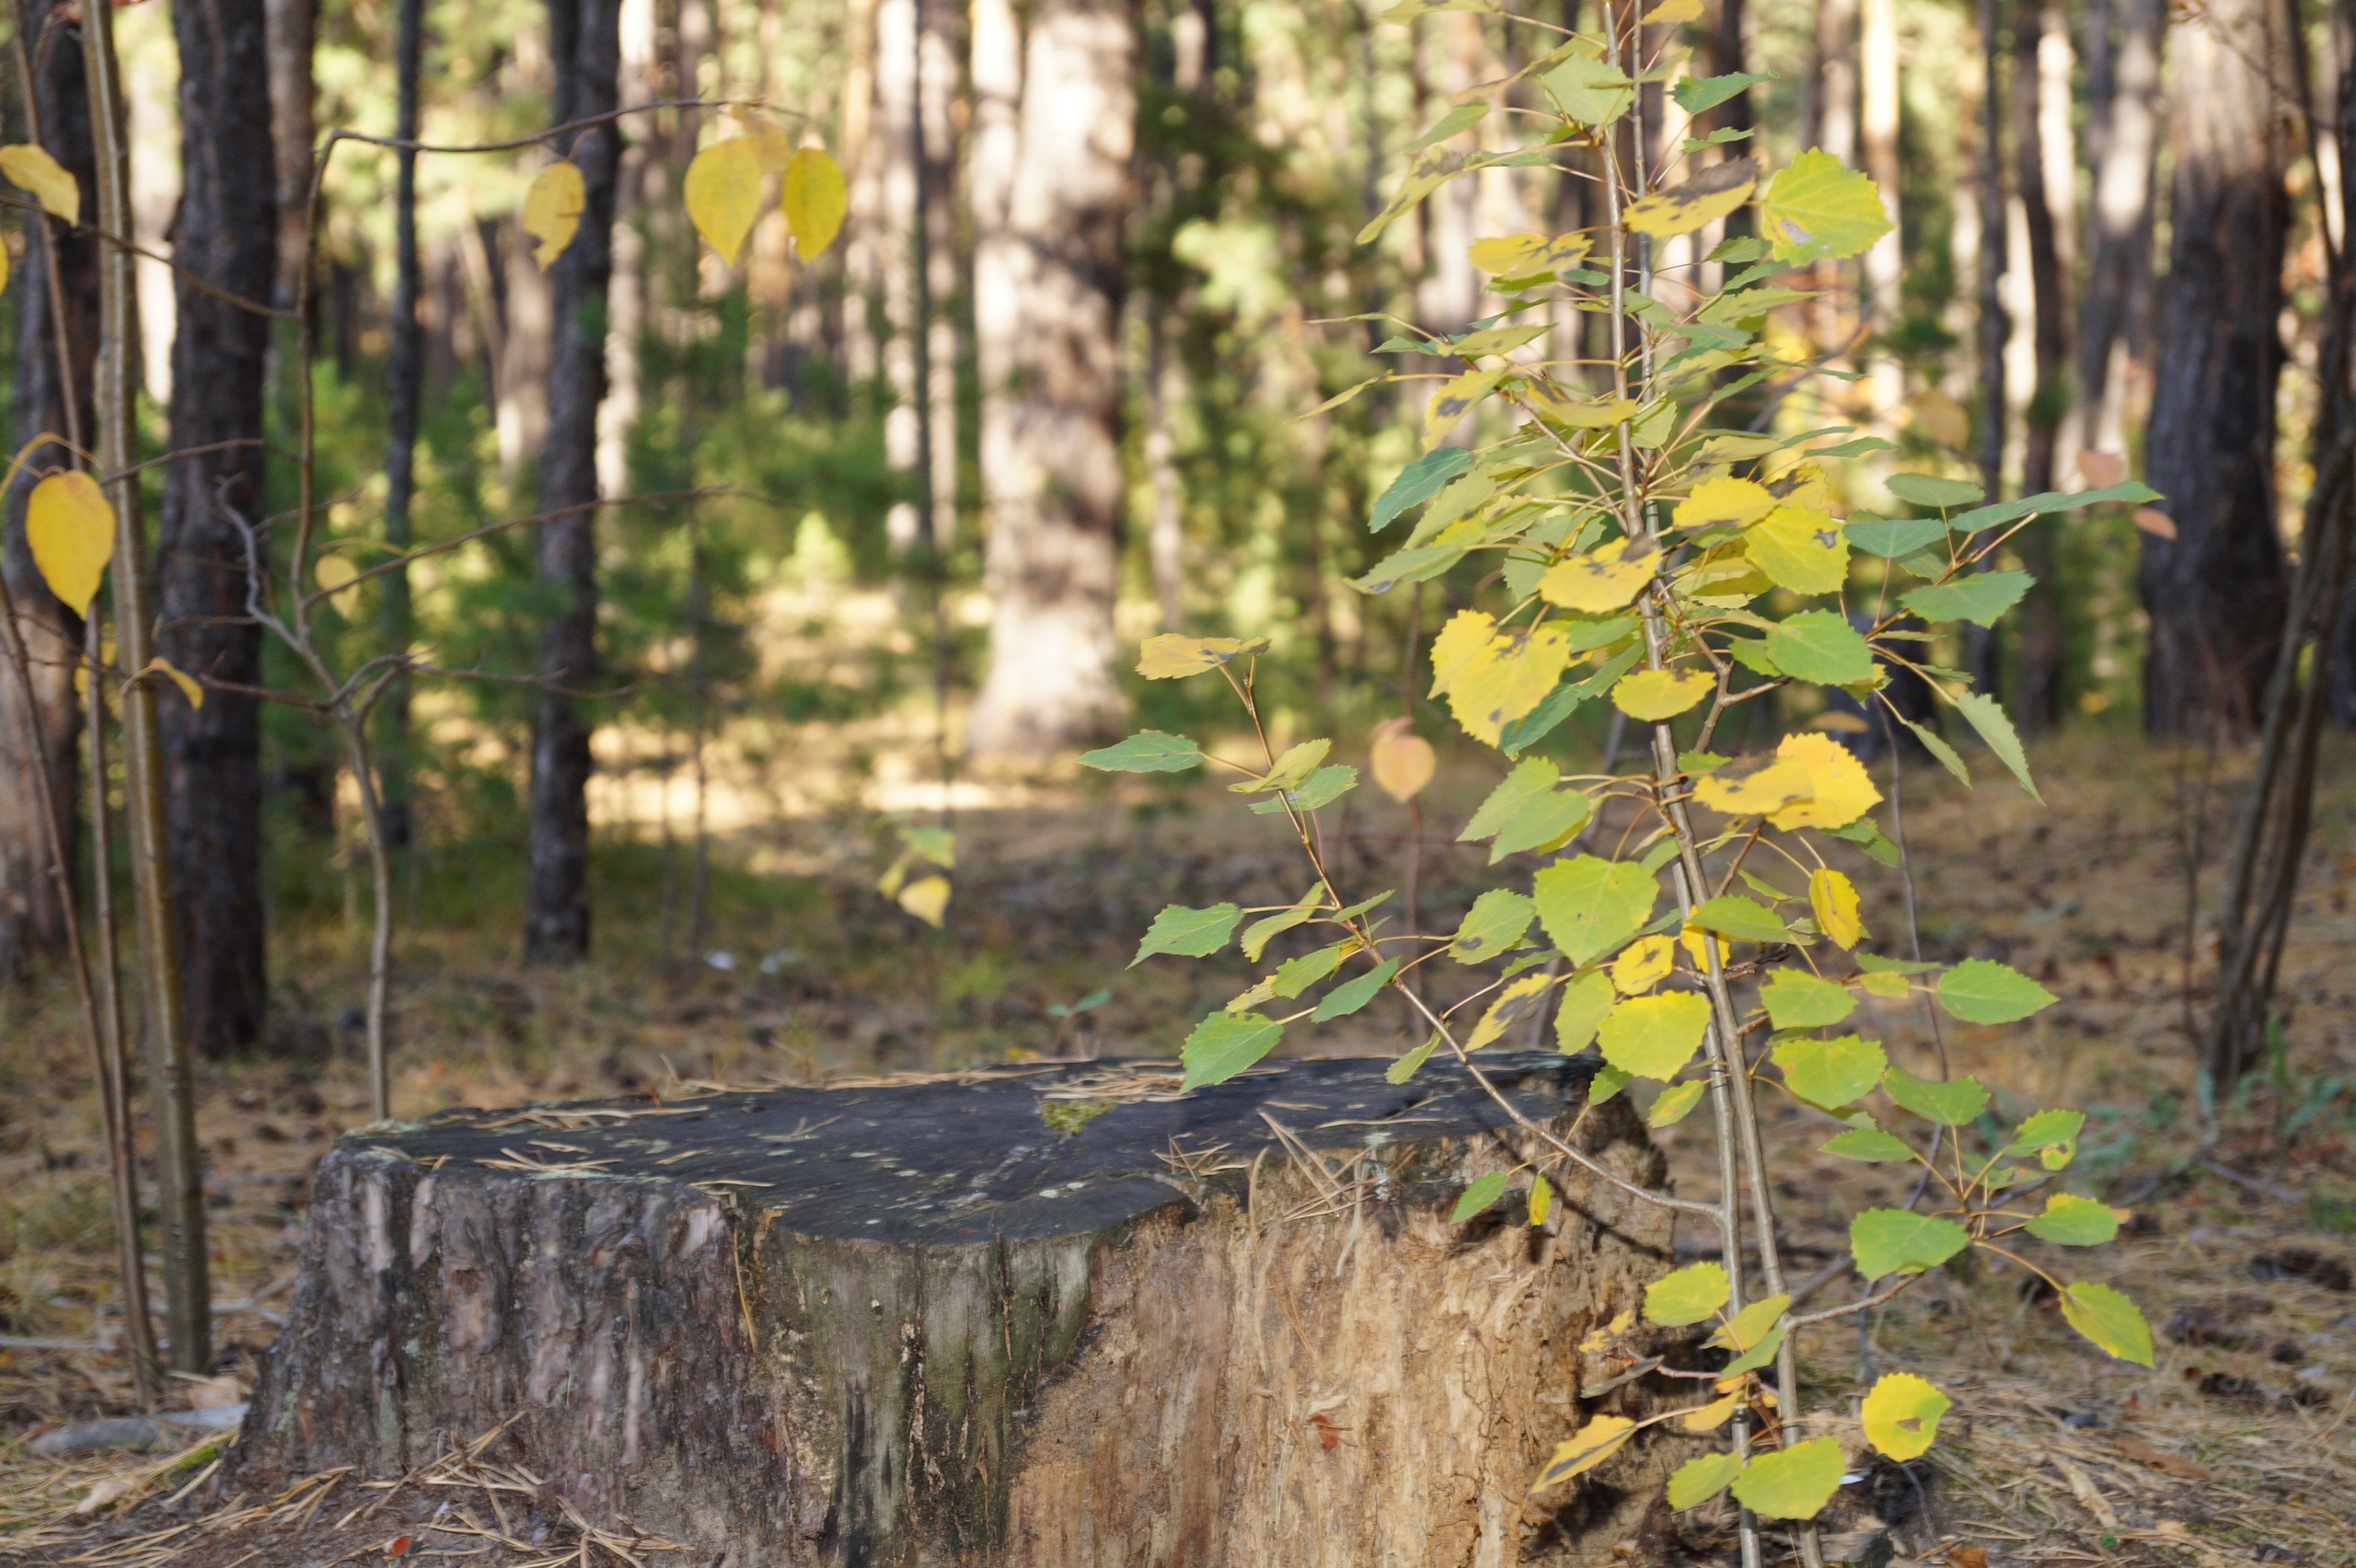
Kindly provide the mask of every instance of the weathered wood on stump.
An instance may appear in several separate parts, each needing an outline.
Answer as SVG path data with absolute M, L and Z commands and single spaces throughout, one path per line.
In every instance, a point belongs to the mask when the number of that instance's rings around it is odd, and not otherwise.
M 1576 1171 L 1563 1176 L 1548 1234 L 1524 1226 L 1527 1181 L 1477 1220 L 1448 1222 L 1465 1182 L 1542 1155 L 1459 1068 L 1434 1062 L 1403 1087 L 1386 1082 L 1382 1060 L 1294 1061 L 1180 1098 L 1167 1065 L 1107 1062 L 994 1070 L 908 1082 L 446 1114 L 345 1137 L 319 1168 L 288 1323 L 254 1394 L 240 1459 L 252 1484 L 341 1463 L 399 1475 L 512 1417 L 496 1455 L 522 1464 L 580 1508 L 752 1564 L 1289 1565 L 1505 1564 L 1610 1544 L 1637 1497 L 1641 1453 L 1541 1504 L 1524 1496 L 1536 1466 L 1581 1417 L 1579 1340 L 1667 1266 L 1665 1215 Z M 1585 1109 L 1586 1062 L 1498 1055 L 1484 1065 L 1521 1107 L 1634 1181 L 1657 1181 L 1660 1160 L 1624 1100 Z

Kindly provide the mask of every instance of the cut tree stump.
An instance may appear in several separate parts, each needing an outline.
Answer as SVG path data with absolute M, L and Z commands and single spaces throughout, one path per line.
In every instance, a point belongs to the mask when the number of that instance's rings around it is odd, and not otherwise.
M 347 1136 L 318 1168 L 287 1326 L 267 1360 L 240 1444 L 241 1485 L 347 1465 L 381 1478 L 407 1474 L 505 1422 L 486 1458 L 519 1467 L 583 1515 L 668 1537 L 732 1564 L 1278 1565 L 1498 1564 L 1588 1556 L 1628 1530 L 1660 1468 L 1642 1446 L 1545 1500 L 1525 1495 L 1542 1459 L 1587 1415 L 1638 1398 L 1633 1384 L 1582 1406 L 1579 1389 L 1610 1370 L 1577 1346 L 1668 1267 L 1668 1215 L 1558 1162 L 1549 1223 L 1529 1228 L 1526 1170 L 1487 1212 L 1459 1225 L 1449 1215 L 1471 1180 L 1544 1156 L 1459 1066 L 1434 1061 L 1396 1087 L 1380 1059 L 1286 1061 L 1184 1096 L 1168 1063 L 1046 1064 L 838 1086 L 447 1113 Z M 1488 1052 L 1482 1066 L 1520 1108 L 1633 1182 L 1657 1182 L 1661 1160 L 1624 1097 L 1588 1109 L 1588 1060 Z

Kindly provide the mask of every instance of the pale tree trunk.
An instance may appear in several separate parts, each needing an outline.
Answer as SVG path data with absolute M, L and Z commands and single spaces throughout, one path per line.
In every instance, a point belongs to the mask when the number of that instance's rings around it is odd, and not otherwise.
M 549 273 L 554 330 L 549 378 L 549 432 L 540 463 L 541 511 L 553 515 L 538 528 L 537 574 L 553 607 L 542 629 L 539 656 L 542 687 L 535 732 L 531 782 L 525 957 L 537 963 L 572 963 L 585 958 L 589 945 L 587 787 L 592 769 L 590 720 L 580 693 L 595 682 L 597 417 L 606 385 L 606 304 L 611 271 L 619 127 L 610 122 L 576 132 L 563 149 L 583 171 L 585 201 L 577 235 Z M 549 25 L 555 80 L 550 120 L 557 125 L 612 111 L 618 105 L 619 0 L 549 0 Z
M 1146 427 L 1141 449 L 1154 504 L 1148 540 L 1151 573 L 1162 628 L 1175 631 L 1184 625 L 1185 605 L 1184 490 L 1175 461 L 1174 406 L 1183 398 L 1184 381 L 1171 343 L 1170 304 L 1157 297 L 1149 304 L 1147 319 Z
M 64 954 L 68 944 L 66 894 L 52 874 L 52 847 L 36 790 L 23 784 L 36 767 L 47 770 L 60 843 L 73 845 L 79 720 L 72 665 L 82 646 L 82 619 L 51 594 L 30 559 L 22 530 L 25 501 L 40 470 L 78 466 L 65 449 L 52 445 L 36 454 L 5 502 L 0 559 L 29 657 L 40 754 L 30 752 L 21 686 L 13 678 L 0 679 L 0 776 L 13 782 L 0 792 L 0 984 L 28 971 L 35 961 Z M 29 235 L 17 278 L 18 321 L 10 449 L 17 451 L 45 432 L 88 447 L 96 429 L 91 375 L 97 336 L 98 282 L 94 237 L 52 223 L 49 247 Z M 94 159 L 82 57 L 59 0 L 37 0 L 16 13 L 28 36 L 40 143 L 78 180 L 87 212 L 93 203 Z M 61 357 L 54 327 L 62 313 L 67 343 Z M 48 258 L 52 248 L 59 259 L 53 293 Z
M 176 292 L 169 437 L 177 448 L 256 441 L 262 435 L 271 321 L 197 287 L 197 281 L 237 299 L 269 302 L 277 282 L 280 230 L 265 17 L 261 0 L 219 0 L 215 6 L 175 8 L 185 184 L 172 238 Z M 198 709 L 173 691 L 160 698 L 190 1037 L 197 1049 L 214 1055 L 260 1043 L 266 1019 L 259 705 L 254 696 L 214 686 Z M 165 469 L 158 577 L 160 652 L 193 678 L 251 687 L 260 681 L 260 629 L 245 619 L 248 586 L 240 520 L 259 524 L 264 502 L 262 451 L 248 444 L 179 459 Z
M 887 512 L 886 535 L 895 554 L 907 555 L 918 542 L 926 470 L 926 390 L 920 381 L 927 289 L 919 264 L 921 127 L 917 98 L 919 66 L 918 0 L 878 0 L 874 24 L 875 118 L 871 132 L 871 156 L 878 166 L 878 217 L 872 240 L 887 328 L 882 352 L 884 379 L 891 400 L 884 421 L 885 453 L 901 497 Z
M 1125 481 L 1118 443 L 1123 359 L 1119 336 L 1135 112 L 1136 23 L 1126 0 L 1042 0 L 1030 20 L 1006 258 L 1013 262 L 1010 320 L 993 325 L 1009 344 L 1005 443 L 984 475 L 992 517 L 986 566 L 995 603 L 989 671 L 971 720 L 970 743 L 976 750 L 1034 754 L 1100 732 L 1120 713 L 1113 621 Z
M 925 401 L 924 455 L 931 544 L 936 550 L 947 548 L 956 533 L 960 448 L 957 385 L 960 347 L 957 317 L 953 308 L 960 274 L 955 216 L 956 140 L 951 108 L 959 98 L 957 8 L 951 0 L 920 0 L 918 91 L 919 225 L 917 231 L 923 289 L 924 352 L 920 372 Z
M 2088 137 L 2093 185 L 2088 226 L 2089 262 L 2079 322 L 2077 392 L 2079 444 L 2083 448 L 2123 454 L 2126 448 L 2123 378 L 2133 338 L 2128 330 L 2137 293 L 2150 288 L 2153 233 L 2152 188 L 2159 130 L 2162 44 L 2166 17 L 2165 0 L 2115 0 L 2116 37 L 2112 37 L 2112 6 L 2089 16 L 2087 30 L 2089 94 Z
M 485 247 L 487 263 L 500 269 L 498 286 L 489 290 L 489 302 L 500 318 L 495 434 L 502 473 L 511 478 L 520 475 L 548 438 L 549 420 L 549 373 L 554 325 L 554 306 L 549 281 L 533 259 L 534 242 L 509 218 L 491 225 L 488 234 L 497 241 L 495 249 Z
M 2035 494 L 2054 489 L 2057 450 L 2067 400 L 2068 331 L 2064 260 L 2049 175 L 2053 93 L 2067 91 L 2067 72 L 2052 82 L 2043 59 L 2059 29 L 2041 0 L 2016 0 L 2013 23 L 2013 125 L 2015 180 L 2021 204 L 2030 282 L 2035 389 L 2025 409 L 2021 493 Z M 2032 732 L 2049 729 L 2060 721 L 2063 652 L 2061 606 L 2053 577 L 2055 517 L 2033 520 L 2015 538 L 2025 564 L 2038 581 L 2024 602 L 2017 624 L 2018 651 L 2015 718 Z
M 2139 582 L 2151 626 L 2144 685 L 2146 730 L 2164 737 L 2242 733 L 2254 725 L 2285 609 L 2282 555 L 2273 515 L 2274 400 L 2282 352 L 2277 325 L 2281 305 L 2289 133 L 2268 79 L 2289 80 L 2281 17 L 2271 0 L 2220 0 L 2176 22 L 2169 129 L 2175 155 L 2170 255 L 2153 409 L 2146 439 L 2147 474 L 2177 536 L 2142 535 Z
M 1901 81 L 1897 0 L 1865 0 L 1860 9 L 1859 81 L 1860 112 L 1859 126 L 1863 166 L 1880 190 L 1893 225 L 1861 258 L 1864 311 L 1873 335 L 1881 339 L 1895 328 L 1901 315 L 1902 236 L 1900 226 L 1900 148 Z M 1897 357 L 1885 347 L 1875 348 L 1870 369 L 1873 402 L 1881 418 L 1891 419 L 1904 394 L 1902 370 Z
M 1482 279 L 1466 256 L 1467 247 L 1480 236 L 1476 231 L 1480 187 L 1477 177 L 1447 181 L 1424 202 L 1426 243 L 1423 277 L 1416 290 L 1416 322 L 1425 330 L 1448 333 L 1461 332 L 1480 312 Z M 1488 54 L 1481 15 L 1445 13 L 1431 17 L 1418 49 L 1430 51 L 1437 68 L 1432 72 L 1435 95 L 1445 100 L 1483 80 Z M 1476 152 L 1482 144 L 1482 126 L 1457 136 L 1449 144 L 1461 152 Z
M 291 306 L 306 255 L 306 214 L 316 133 L 316 88 L 313 68 L 318 0 L 266 0 L 267 41 L 280 232 L 277 246 L 276 298 L 283 307 Z
M 993 474 L 1003 472 L 1011 461 L 1014 345 L 1022 249 L 1010 226 L 1013 190 L 1020 161 L 1023 37 L 1015 0 L 970 0 L 968 75 L 973 108 L 966 187 L 974 233 L 972 281 L 979 409 L 978 447 L 987 501 Z
M 881 275 L 876 247 L 885 221 L 883 205 L 884 144 L 890 128 L 877 124 L 876 80 L 879 0 L 847 0 L 844 19 L 845 63 L 841 136 L 842 160 L 849 179 L 848 208 L 840 246 L 844 289 L 841 317 L 846 374 L 856 396 L 867 397 L 881 366 L 873 320 Z
M 1858 0 L 1817 0 L 1815 64 L 1807 143 L 1832 155 L 1845 167 L 1856 166 L 1858 141 Z M 1828 352 L 1846 344 L 1854 332 L 1854 319 L 1849 308 L 1850 262 L 1824 259 L 1815 264 L 1815 286 L 1823 292 L 1812 307 L 1818 347 Z

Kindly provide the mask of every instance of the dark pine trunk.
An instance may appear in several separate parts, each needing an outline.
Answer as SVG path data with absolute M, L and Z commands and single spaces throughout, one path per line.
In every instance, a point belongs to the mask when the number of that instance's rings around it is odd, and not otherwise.
M 87 446 L 95 425 L 90 373 L 96 343 L 97 281 L 95 238 L 51 223 L 59 265 L 54 296 L 45 247 L 29 235 L 17 282 L 18 326 L 10 449 L 17 450 L 45 431 Z M 30 756 L 18 683 L 0 680 L 0 777 L 21 782 L 35 765 L 48 768 L 64 841 L 70 845 L 76 778 L 77 706 L 70 662 L 82 643 L 81 619 L 50 594 L 33 565 L 22 534 L 25 499 L 41 469 L 74 466 L 65 449 L 52 445 L 38 453 L 5 501 L 5 530 L 0 530 L 0 567 L 18 611 L 32 667 L 39 757 Z M 0 791 L 0 981 L 19 974 L 37 957 L 64 952 L 66 907 L 51 872 L 51 848 L 34 790 L 13 783 Z M 40 0 L 17 13 L 29 42 L 39 140 L 78 181 L 87 211 L 94 198 L 94 159 L 79 40 L 54 0 Z M 54 329 L 61 305 L 67 342 L 62 366 Z
M 533 963 L 565 963 L 583 959 L 589 945 L 587 783 L 591 770 L 590 723 L 579 694 L 596 674 L 595 623 L 598 592 L 595 575 L 596 419 L 606 386 L 605 351 L 620 127 L 609 121 L 577 132 L 563 148 L 584 176 L 585 203 L 576 236 L 550 270 L 553 334 L 549 386 L 549 425 L 540 462 L 542 512 L 551 514 L 539 527 L 538 571 L 553 607 L 541 635 L 539 667 L 543 686 L 536 726 L 531 784 L 525 955 Z M 618 0 L 549 0 L 549 39 L 555 82 L 552 121 L 559 125 L 610 112 L 618 104 Z
M 2286 607 L 2282 556 L 2275 526 L 2272 478 L 2283 247 L 2288 216 L 2283 178 L 2287 133 L 2267 80 L 2284 72 L 2279 15 L 2268 0 L 2221 0 L 2177 25 L 2170 129 L 2176 153 L 2169 266 L 2147 446 L 2147 475 L 2177 536 L 2143 536 L 2138 582 L 2152 623 L 2144 681 L 2146 730 L 2163 737 L 2243 733 L 2255 725 Z
M 419 311 L 422 276 L 416 223 L 416 151 L 407 148 L 396 153 L 396 277 L 388 328 L 386 543 L 397 550 L 411 544 L 411 509 L 422 381 L 423 338 Z M 407 754 L 410 691 L 404 676 L 387 688 L 379 719 L 377 768 L 381 782 L 383 830 L 391 848 L 407 848 L 412 835 L 412 820 Z M 397 138 L 417 139 L 424 0 L 399 0 L 397 10 Z M 407 649 L 412 636 L 411 599 L 405 570 L 394 570 L 383 579 L 382 622 L 387 649 Z
M 176 449 L 260 438 L 271 321 L 196 287 L 195 279 L 236 298 L 268 303 L 273 294 L 278 230 L 265 8 L 261 0 L 220 0 L 175 8 L 185 184 L 173 235 L 176 317 L 169 424 Z M 173 692 L 160 694 L 173 868 L 181 931 L 191 1037 L 198 1049 L 214 1055 L 259 1043 L 266 1014 L 258 699 L 213 685 L 201 709 Z M 258 444 L 181 458 L 166 467 L 158 575 L 160 652 L 200 681 L 259 685 L 260 629 L 245 621 L 248 582 L 239 519 L 259 524 L 263 503 L 263 458 Z

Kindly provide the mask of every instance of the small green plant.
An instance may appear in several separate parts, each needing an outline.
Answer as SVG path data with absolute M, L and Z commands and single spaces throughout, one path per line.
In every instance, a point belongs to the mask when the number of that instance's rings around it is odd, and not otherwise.
M 1286 817 L 1314 875 L 1300 899 L 1278 907 L 1163 908 L 1138 952 L 1205 957 L 1236 940 L 1255 964 L 1281 932 L 1309 927 L 1336 939 L 1282 963 L 1195 1027 L 1182 1055 L 1188 1087 L 1226 1080 L 1266 1055 L 1290 1025 L 1348 1016 L 1392 990 L 1429 1032 L 1392 1068 L 1400 1082 L 1444 1050 L 1483 1083 L 1481 1049 L 1525 1034 L 1548 1006 L 1563 1052 L 1600 1051 L 1590 1098 L 1601 1103 L 1641 1078 L 1661 1085 L 1647 1119 L 1660 1128 L 1709 1103 L 1721 1200 L 1704 1203 L 1635 1187 L 1527 1120 L 1549 1151 L 1530 1187 L 1537 1216 L 1565 1166 L 1714 1227 L 1721 1258 L 1673 1271 L 1647 1290 L 1642 1316 L 1654 1326 L 1713 1325 L 1708 1343 L 1728 1356 L 1703 1393 L 1645 1422 L 1598 1414 L 1567 1436 L 1533 1482 L 1543 1492 L 1602 1463 L 1648 1424 L 1727 1433 L 1726 1450 L 1685 1463 L 1667 1489 L 1680 1510 L 1732 1491 L 1749 1563 L 1760 1562 L 1756 1519 L 1813 1520 L 1841 1483 L 1846 1417 L 1801 1406 L 1794 1344 L 1805 1331 L 1888 1302 L 1929 1271 L 1978 1250 L 2043 1277 L 2071 1325 L 2109 1355 L 2149 1366 L 2153 1342 L 2140 1309 L 2108 1285 L 2053 1277 L 2021 1239 L 2073 1248 L 2110 1241 L 2123 1216 L 2100 1201 L 2045 1188 L 2075 1157 L 2083 1113 L 2046 1108 L 2003 1131 L 1979 1081 L 1915 1077 L 1849 1026 L 1860 996 L 1922 998 L 1972 1025 L 2015 1023 L 2056 999 L 2031 977 L 1985 959 L 1941 966 L 1872 953 L 1853 881 L 1823 856 L 1827 837 L 1895 865 L 1867 770 L 1828 733 L 1792 733 L 1763 758 L 1711 750 L 1729 712 L 1787 687 L 1836 688 L 1905 728 L 1969 786 L 1965 760 L 1888 698 L 1894 671 L 1920 678 L 2033 796 L 2025 753 L 1997 701 L 1930 657 L 1939 625 L 1993 626 L 2030 585 L 2026 572 L 1986 568 L 2028 520 L 2095 503 L 2157 499 L 2140 484 L 1992 502 L 1969 482 L 1900 473 L 1888 485 L 1916 515 L 1840 517 L 1819 463 L 1888 448 L 1844 427 L 1786 435 L 1724 426 L 1731 400 L 1780 396 L 1818 372 L 1764 338 L 1769 313 L 1811 295 L 1779 280 L 1794 267 L 1860 254 L 1890 227 L 1873 181 L 1813 150 L 1766 179 L 1750 156 L 1728 157 L 1672 190 L 1651 189 L 1639 83 L 1674 80 L 1668 96 L 1691 118 L 1725 100 L 1753 78 L 1683 76 L 1629 30 L 1562 41 L 1530 69 L 1553 110 L 1524 149 L 1465 154 L 1446 144 L 1489 111 L 1471 102 L 1425 134 L 1396 196 L 1362 241 L 1445 182 L 1490 165 L 1550 166 L 1584 148 L 1610 217 L 1597 231 L 1481 239 L 1470 251 L 1507 307 L 1452 338 L 1405 329 L 1385 350 L 1460 360 L 1431 401 L 1425 452 L 1373 503 L 1374 531 L 1421 513 L 1401 547 L 1356 585 L 1378 594 L 1484 559 L 1495 606 L 1461 609 L 1431 642 L 1432 689 L 1465 732 L 1513 764 L 1459 836 L 1487 844 L 1500 876 L 1449 936 L 1387 933 L 1381 904 L 1340 884 L 1312 820 L 1358 782 L 1324 737 L 1275 751 L 1254 692 L 1255 641 L 1164 634 L 1146 642 L 1138 671 L 1150 680 L 1220 674 L 1260 742 L 1251 760 L 1212 756 L 1193 738 L 1149 730 L 1081 759 L 1111 772 L 1228 771 L 1252 812 Z M 1920 1168 L 1918 1200 L 1854 1216 L 1850 1250 L 1869 1291 L 1850 1305 L 1796 1312 L 1783 1270 L 1759 1099 L 1784 1093 L 1827 1120 L 1829 1154 Z M 1606 700 L 1642 730 L 1644 766 L 1621 774 L 1569 775 L 1539 749 L 1576 708 Z M 1902 1370 L 1881 1377 L 1862 1401 L 1863 1440 L 1900 1461 L 1931 1447 L 1948 1396 Z M 1510 357 L 1548 337 L 1564 306 L 1607 320 L 1611 351 L 1600 363 Z M 1487 984 L 1445 1010 L 1426 999 L 1416 971 L 1442 961 L 1481 971 Z M 1504 406 L 1496 438 L 1472 448 L 1440 443 L 1482 406 Z M 1697 232 L 1750 204 L 1760 230 L 1701 251 Z M 1466 1190 L 1457 1217 L 1487 1208 L 1507 1185 L 1498 1174 Z M 1606 1355 L 1635 1330 L 1633 1311 L 1588 1342 Z M 1591 853 L 1585 836 L 1608 807 L 1617 818 Z M 1811 1526 L 1798 1531 L 1802 1558 L 1821 1561 Z M 1686 141 L 1687 156 L 1734 137 Z

